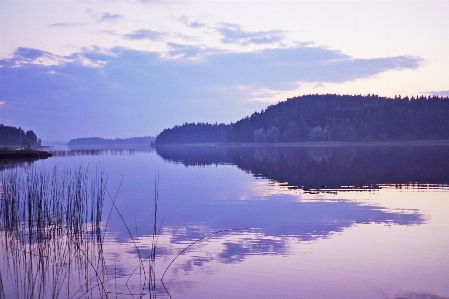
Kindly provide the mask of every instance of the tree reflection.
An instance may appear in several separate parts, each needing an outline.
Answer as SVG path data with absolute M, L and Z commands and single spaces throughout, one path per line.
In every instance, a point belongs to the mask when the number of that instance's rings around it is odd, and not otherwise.
M 156 148 L 157 153 L 167 161 L 184 164 L 186 166 L 224 164 L 233 164 L 241 169 L 259 177 L 263 177 L 280 182 L 286 182 L 290 187 L 317 188 L 324 186 L 335 188 L 339 188 L 343 186 L 370 186 L 380 184 L 398 184 L 421 183 L 445 184 L 449 183 L 449 145 L 430 146 L 420 145 L 382 145 L 370 146 L 364 145 L 342 146 L 316 146 L 282 146 L 256 147 L 242 146 L 238 147 L 200 146 L 161 146 Z

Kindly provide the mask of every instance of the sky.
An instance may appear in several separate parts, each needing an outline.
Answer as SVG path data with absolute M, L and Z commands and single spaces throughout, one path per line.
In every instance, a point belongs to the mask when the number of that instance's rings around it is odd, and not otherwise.
M 449 95 L 449 1 L 273 1 L 107 0 L 49 1 L 27 0 L 0 0 L 0 124 L 32 130 L 42 139 L 66 141 L 82 137 L 123 138 L 142 136 L 155 136 L 164 129 L 187 122 L 230 123 L 288 98 L 309 94 L 376 94 L 383 96 Z

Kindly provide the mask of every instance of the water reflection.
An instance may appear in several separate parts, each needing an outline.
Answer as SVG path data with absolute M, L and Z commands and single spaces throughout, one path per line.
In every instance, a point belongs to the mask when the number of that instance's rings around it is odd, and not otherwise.
M 157 148 L 159 156 L 150 152 L 120 155 L 106 151 L 99 155 L 61 156 L 45 160 L 42 164 L 51 169 L 59 163 L 90 165 L 92 170 L 100 164 L 108 178 L 108 188 L 113 198 L 118 189 L 116 201 L 122 220 L 111 206 L 110 197 L 105 200 L 103 221 L 104 242 L 101 247 L 104 262 L 102 270 L 111 289 L 110 297 L 127 298 L 142 292 L 142 264 L 148 273 L 148 258 L 151 252 L 153 211 L 154 177 L 160 171 L 158 219 L 161 231 L 158 236 L 156 270 L 158 278 L 155 292 L 159 298 L 169 298 L 158 279 L 173 260 L 164 281 L 173 298 L 377 298 L 429 298 L 442 299 L 449 293 L 445 279 L 449 273 L 447 254 L 449 243 L 447 236 L 447 187 L 441 188 L 448 178 L 449 155 L 445 146 L 412 148 L 395 146 L 383 147 L 210 147 L 169 147 Z M 340 192 L 345 185 L 378 186 L 368 192 Z M 379 184 L 401 184 L 409 181 L 434 184 L 416 188 L 412 185 L 404 185 L 402 189 Z M 312 194 L 300 189 L 323 188 L 323 184 L 339 192 Z M 7 257 L 3 248 L 0 254 Z
M 437 146 L 413 145 L 388 145 L 366 146 L 362 145 L 346 146 L 306 146 L 234 147 L 227 147 L 211 146 L 207 147 L 193 146 L 161 146 L 156 148 L 157 152 L 164 160 L 183 164 L 187 166 L 196 165 L 227 164 L 233 164 L 257 177 L 262 177 L 281 182 L 285 182 L 290 186 L 316 189 L 325 186 L 332 188 L 339 188 L 343 186 L 366 186 L 378 184 L 397 184 L 424 183 L 445 184 L 449 183 L 449 146 L 442 144 Z
M 228 147 L 210 146 L 157 146 L 156 149 L 157 154 L 167 161 L 182 164 L 186 166 L 202 166 L 211 165 L 226 164 L 230 164 L 233 162 L 228 155 Z
M 26 159 L 0 159 L 0 171 L 7 169 L 12 169 L 19 166 L 25 166 L 23 167 L 29 166 L 35 162 L 36 161 L 41 159 L 32 159 L 28 158 Z
M 340 200 L 342 201 L 310 202 L 254 201 L 243 204 L 205 204 L 197 205 L 193 203 L 166 220 L 164 224 L 173 227 L 181 227 L 186 224 L 183 215 L 190 215 L 190 219 L 195 219 L 195 222 L 206 224 L 212 230 L 217 230 L 225 228 L 231 228 L 243 230 L 251 230 L 262 232 L 268 236 L 293 236 L 300 241 L 309 241 L 319 238 L 326 238 L 330 235 L 353 225 L 370 223 L 408 225 L 420 224 L 424 222 L 423 216 L 416 211 L 398 211 L 386 210 L 380 206 L 365 205 L 355 202 Z M 179 231 L 173 231 L 173 241 L 180 242 L 187 240 L 193 240 L 205 235 L 205 230 L 199 231 L 187 228 Z
M 145 152 L 152 152 L 153 148 L 149 145 L 135 144 L 124 144 L 120 145 L 79 145 L 57 146 L 51 149 L 60 150 L 64 150 L 68 149 L 75 152 L 78 151 L 82 152 L 83 151 L 90 151 L 90 150 L 102 152 L 103 154 L 112 153 L 132 151 Z

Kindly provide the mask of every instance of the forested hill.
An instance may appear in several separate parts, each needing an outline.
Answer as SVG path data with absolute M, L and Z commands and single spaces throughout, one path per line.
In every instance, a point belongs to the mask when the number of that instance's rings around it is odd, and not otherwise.
M 147 136 L 145 137 L 135 137 L 122 139 L 116 138 L 118 139 L 106 139 L 98 137 L 90 137 L 71 139 L 68 144 L 70 146 L 74 146 L 97 145 L 116 145 L 137 144 L 141 144 L 150 145 L 151 142 L 154 142 L 155 137 Z
M 221 125 L 227 131 L 224 139 L 222 131 L 215 133 L 216 127 L 206 124 L 202 124 L 203 130 L 192 130 L 195 124 L 187 124 L 167 130 L 173 130 L 177 132 L 169 142 L 159 137 L 165 133 L 166 129 L 156 138 L 156 144 L 165 143 L 197 143 L 193 140 L 201 140 L 201 142 L 219 142 L 223 139 L 227 142 L 264 143 L 313 141 L 400 141 L 449 139 L 449 97 L 425 96 L 406 98 L 397 97 L 393 98 L 380 97 L 376 95 L 359 96 L 326 94 L 328 95 L 308 95 L 292 98 L 246 117 L 230 125 Z
M 155 144 L 175 144 L 198 143 L 219 143 L 226 142 L 228 132 L 231 126 L 232 125 L 219 124 L 197 123 L 185 123 L 185 124 L 168 129 L 164 129 L 156 138 Z
M 449 98 L 434 97 L 402 98 L 387 98 L 374 95 L 361 96 L 339 95 L 309 95 L 292 98 L 269 107 L 264 111 L 258 112 L 235 123 L 227 136 L 229 142 L 285 142 L 308 141 L 372 141 L 449 139 Z
M 41 147 L 41 140 L 37 138 L 37 135 L 31 130 L 25 132 L 23 129 L 10 126 L 6 126 L 0 123 L 0 146 L 9 147 Z

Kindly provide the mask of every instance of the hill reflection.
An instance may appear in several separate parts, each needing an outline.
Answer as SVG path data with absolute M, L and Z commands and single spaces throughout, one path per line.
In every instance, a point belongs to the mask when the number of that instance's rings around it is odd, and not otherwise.
M 167 161 L 183 164 L 187 166 L 222 164 L 232 164 L 243 170 L 252 174 L 257 177 L 262 177 L 288 184 L 289 186 L 315 189 L 325 186 L 332 188 L 339 188 L 343 186 L 370 186 L 378 184 L 401 184 L 420 183 L 445 184 L 449 183 L 449 145 L 435 145 L 431 146 L 419 145 L 381 145 L 369 146 L 365 145 L 349 146 L 316 146 L 303 146 L 235 147 L 203 146 L 162 146 L 156 148 L 157 154 Z

